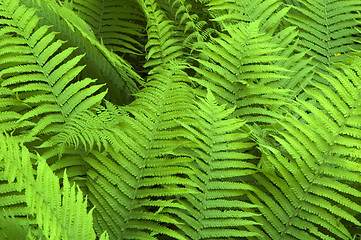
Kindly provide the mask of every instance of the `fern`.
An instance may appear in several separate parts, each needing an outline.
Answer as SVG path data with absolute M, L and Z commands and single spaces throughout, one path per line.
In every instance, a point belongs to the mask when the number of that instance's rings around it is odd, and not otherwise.
M 319 72 L 326 73 L 324 66 L 331 67 L 333 62 L 337 62 L 343 59 L 354 49 L 360 49 L 358 45 L 353 37 L 358 34 L 356 27 L 358 25 L 357 20 L 359 21 L 359 15 L 355 12 L 360 11 L 360 6 L 357 1 L 350 1 L 346 0 L 342 1 L 307 1 L 300 0 L 300 6 L 292 6 L 296 11 L 289 14 L 287 20 L 291 23 L 299 28 L 300 32 L 299 34 L 300 40 L 298 49 L 301 51 L 309 50 L 308 55 L 313 58 L 312 66 L 313 64 Z
M 195 186 L 195 184 L 186 177 L 192 172 L 183 164 L 192 160 L 173 151 L 182 144 L 180 139 L 184 133 L 174 119 L 181 119 L 187 115 L 187 109 L 193 106 L 189 102 L 192 98 L 189 87 L 181 81 L 187 76 L 179 69 L 181 66 L 176 65 L 161 74 L 153 74 L 154 80 L 149 81 L 148 86 L 136 101 L 124 109 L 128 114 L 119 115 L 113 109 L 110 116 L 103 110 L 97 116 L 90 112 L 87 114 L 96 118 L 99 126 L 101 122 L 109 127 L 109 131 L 103 131 L 99 136 L 90 122 L 85 122 L 87 118 L 74 119 L 72 125 L 65 129 L 64 136 L 70 136 L 62 139 L 69 141 L 64 143 L 70 146 L 74 143 L 78 146 L 93 146 L 95 142 L 104 146 L 105 151 L 92 150 L 90 155 L 85 158 L 89 166 L 87 186 L 90 191 L 89 199 L 96 206 L 95 215 L 98 221 L 94 227 L 100 232 L 106 230 L 112 238 L 129 239 L 153 239 L 157 236 L 163 235 L 177 239 L 186 239 L 181 235 L 172 229 L 161 226 L 165 223 L 175 225 L 180 224 L 165 209 L 184 208 L 179 204 L 175 203 L 176 197 L 192 191 L 185 186 Z M 113 214 L 113 209 L 117 211 L 117 216 Z
M 92 85 L 95 81 L 91 79 L 85 79 L 76 83 L 75 84 L 74 79 L 84 67 L 77 65 L 83 56 L 71 56 L 75 48 L 66 48 L 62 49 L 64 42 L 55 38 L 56 32 L 50 32 L 48 26 L 36 27 L 40 19 L 35 13 L 35 9 L 28 8 L 23 5 L 19 5 L 18 1 L 10 1 L 1 6 L 4 7 L 2 13 L 4 24 L 1 34 L 3 45 L 3 49 L 2 56 L 10 60 L 3 64 L 7 66 L 0 71 L 1 85 L 12 90 L 17 96 L 27 107 L 18 112 L 23 115 L 17 119 L 18 122 L 29 121 L 36 123 L 36 127 L 31 129 L 30 135 L 34 135 L 49 132 L 58 132 L 59 123 L 65 122 L 68 117 L 87 109 L 99 103 L 105 95 L 106 91 L 98 92 L 102 85 Z M 17 49 L 15 52 L 10 49 Z
M 183 38 L 183 45 L 189 48 L 192 52 L 192 56 L 194 56 L 194 50 L 200 47 L 202 42 L 208 41 L 212 33 L 215 33 L 214 24 L 211 25 L 210 18 L 207 13 L 199 10 L 206 7 L 205 5 L 196 1 L 176 0 L 178 1 L 168 1 L 171 6 L 172 12 L 170 12 L 174 14 L 171 15 L 177 23 L 180 32 L 179 37 Z
M 295 27 L 292 26 L 286 28 L 279 32 L 272 38 L 271 42 L 278 44 L 281 50 L 277 53 L 284 58 L 275 62 L 276 65 L 291 71 L 284 72 L 280 71 L 279 73 L 287 77 L 287 78 L 280 81 L 276 78 L 264 78 L 259 80 L 259 85 L 266 85 L 274 88 L 289 89 L 293 90 L 289 94 L 289 98 L 305 98 L 304 90 L 308 88 L 310 81 L 314 75 L 313 72 L 315 68 L 311 63 L 312 59 L 307 56 L 307 51 L 303 52 L 298 52 L 298 40 L 297 38 L 299 32 L 295 31 Z
M 100 42 L 96 38 L 93 32 L 89 30 L 87 23 L 72 11 L 64 6 L 60 6 L 55 0 L 38 1 L 30 0 L 25 1 L 29 7 L 38 9 L 41 17 L 42 15 L 41 23 L 44 25 L 53 25 L 60 35 L 70 41 L 73 47 L 78 47 L 82 50 L 78 54 L 84 54 L 86 51 L 85 61 L 88 67 L 84 75 L 87 77 L 91 77 L 96 76 L 100 81 L 105 82 L 110 86 L 114 86 L 109 88 L 110 92 L 109 97 L 111 99 L 119 104 L 123 104 L 128 103 L 132 99 L 130 94 L 137 92 L 138 88 L 137 84 L 141 84 L 142 80 L 140 76 L 134 72 L 131 66 L 119 56 L 115 54 L 108 49 Z M 123 89 L 124 94 L 120 94 L 117 90 L 113 92 L 113 89 Z
M 144 18 L 136 2 L 128 1 L 87 1 L 77 0 L 75 1 L 64 1 L 64 6 L 74 11 L 85 21 L 89 24 L 89 28 L 104 44 L 115 52 L 122 54 L 128 53 L 133 54 L 143 54 L 142 44 L 138 41 L 143 37 L 144 23 Z
M 331 91 L 326 85 L 314 82 L 315 88 L 308 91 L 309 97 L 316 100 L 316 105 L 309 100 L 299 101 L 300 107 L 294 106 L 290 109 L 302 118 L 298 119 L 291 115 L 286 117 L 281 124 L 285 130 L 273 136 L 278 143 L 280 147 L 263 145 L 262 149 L 263 157 L 268 159 L 274 169 L 264 168 L 263 173 L 254 176 L 264 186 L 252 196 L 254 204 L 260 204 L 265 207 L 259 210 L 271 224 L 263 226 L 270 239 L 278 239 L 291 237 L 296 238 L 319 239 L 351 239 L 351 234 L 346 226 L 353 225 L 360 226 L 360 221 L 354 216 L 360 211 L 361 207 L 359 203 L 361 194 L 357 187 L 360 177 L 359 151 L 350 147 L 358 146 L 360 141 L 358 137 L 359 127 L 359 92 L 360 82 L 358 58 L 353 58 L 354 65 L 338 65 L 343 71 L 328 69 L 334 76 L 319 74 L 332 85 L 335 91 Z M 270 195 L 265 194 L 266 190 Z
M 274 0 L 260 1 L 262 0 L 253 1 L 249 0 L 243 1 L 232 0 L 226 1 L 222 1 L 212 0 L 209 4 L 210 7 L 209 10 L 215 18 L 214 20 L 220 22 L 226 26 L 229 25 L 233 25 L 239 22 L 253 22 L 259 20 L 261 21 L 261 30 L 270 34 L 274 34 L 280 24 L 282 19 L 286 14 L 290 8 L 288 7 L 282 7 L 282 9 L 278 9 L 281 7 L 281 2 Z
M 334 1 L 282 0 L 249 1 L 245 0 L 139 0 L 135 1 L 113 0 L 109 1 L 97 0 L 0 0 L 0 239 L 182 239 L 358 239 L 361 226 L 360 204 L 360 114 L 359 103 L 361 71 L 358 38 L 359 2 L 351 0 Z
M 221 103 L 225 103 L 232 107 L 236 107 L 235 115 L 244 117 L 250 121 L 255 121 L 267 123 L 272 123 L 277 115 L 275 111 L 264 109 L 266 105 L 272 110 L 276 105 L 281 106 L 286 102 L 284 97 L 287 91 L 258 84 L 259 79 L 277 79 L 288 78 L 285 76 L 281 76 L 278 72 L 287 70 L 276 65 L 270 65 L 269 62 L 283 60 L 283 57 L 271 54 L 282 49 L 277 49 L 277 45 L 269 42 L 269 38 L 260 33 L 258 28 L 259 22 L 258 21 L 248 24 L 240 24 L 227 28 L 229 35 L 221 34 L 219 38 L 214 38 L 212 43 L 204 43 L 205 47 L 203 51 L 204 55 L 207 56 L 208 61 L 200 59 L 197 61 L 205 67 L 199 68 L 193 68 L 204 77 L 193 79 L 202 86 L 207 87 L 218 96 Z
M 36 222 L 43 236 L 52 239 L 95 239 L 95 234 L 92 225 L 92 219 L 91 212 L 87 213 L 87 203 L 83 199 L 82 191 L 75 192 L 75 186 L 70 186 L 66 173 L 64 173 L 63 184 L 62 190 L 60 191 L 59 180 L 50 169 L 44 159 L 39 156 L 35 157 L 29 151 L 25 145 L 18 140 L 8 136 L 0 135 L 2 142 L 1 151 L 2 153 L 1 160 L 5 165 L 5 175 L 9 182 L 13 184 L 16 178 L 18 192 L 25 189 L 25 195 L 22 196 L 22 200 L 25 200 L 29 214 L 36 214 Z M 38 162 L 36 180 L 34 178 L 31 160 L 35 158 Z M 106 234 L 103 234 L 102 239 L 106 239 Z M 1 198 L 2 203 L 6 198 Z M 10 185 L 6 187 L 10 190 Z M 28 226 L 28 231 L 32 230 Z
M 0 236 L 4 239 L 14 240 L 19 239 L 25 239 L 28 235 L 28 229 L 26 226 L 22 225 L 18 222 L 14 216 L 10 216 L 6 213 L 2 213 L 0 217 L 1 219 L 1 226 L 0 224 L 1 229 Z M 14 236 L 15 234 L 16 232 L 16 236 Z
M 114 130 L 117 126 L 122 116 L 128 115 L 125 110 L 116 106 L 109 102 L 106 102 L 106 107 L 100 106 L 94 109 L 85 111 L 76 115 L 68 120 L 61 132 L 54 136 L 48 141 L 43 143 L 40 147 L 42 148 L 51 147 L 57 145 L 59 149 L 63 149 L 67 147 L 72 147 L 79 148 L 83 147 L 86 152 L 90 151 L 96 147 L 100 152 L 103 147 L 107 147 L 115 144 L 117 140 L 115 137 L 116 134 Z M 84 129 L 88 129 L 88 131 L 84 131 Z
M 246 196 L 253 187 L 247 183 L 247 177 L 256 172 L 256 167 L 252 162 L 255 156 L 245 153 L 247 149 L 253 146 L 253 143 L 245 141 L 247 134 L 238 132 L 245 122 L 235 118 L 227 119 L 235 109 L 225 109 L 225 105 L 218 107 L 215 98 L 209 90 L 206 99 L 197 102 L 198 109 L 194 112 L 195 121 L 190 121 L 193 125 L 183 124 L 190 134 L 188 137 L 191 141 L 189 152 L 191 157 L 197 160 L 188 164 L 195 173 L 190 179 L 198 185 L 194 194 L 189 194 L 180 199 L 180 203 L 186 207 L 186 211 L 180 211 L 175 213 L 187 224 L 180 225 L 179 227 L 189 239 L 219 239 L 257 236 L 258 234 L 247 230 L 248 226 L 258 224 L 250 218 L 257 215 L 247 210 L 258 207 L 248 202 Z
M 146 57 L 147 62 L 143 67 L 152 67 L 163 66 L 171 60 L 177 58 L 183 54 L 181 46 L 178 39 L 174 37 L 173 27 L 171 21 L 166 19 L 164 14 L 162 11 L 154 1 L 142 1 L 141 4 L 147 18 L 148 26 L 147 25 L 148 41 L 144 48 L 148 51 Z M 155 72 L 156 70 L 155 68 L 150 72 Z

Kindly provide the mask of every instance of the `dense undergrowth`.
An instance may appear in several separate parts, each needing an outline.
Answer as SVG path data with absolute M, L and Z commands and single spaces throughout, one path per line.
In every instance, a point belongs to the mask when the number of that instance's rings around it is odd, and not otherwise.
M 359 239 L 361 222 L 361 54 L 359 30 L 361 3 L 355 0 L 106 0 L 0 0 L 0 208 L 0 239 L 153 239 L 273 239 Z

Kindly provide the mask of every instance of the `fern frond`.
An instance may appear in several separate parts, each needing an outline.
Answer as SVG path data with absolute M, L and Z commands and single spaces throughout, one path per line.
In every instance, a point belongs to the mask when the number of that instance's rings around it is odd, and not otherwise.
M 236 0 L 229 0 L 223 1 L 213 0 L 209 2 L 209 9 L 210 13 L 214 16 L 214 20 L 220 23 L 223 28 L 229 25 L 233 25 L 239 22 L 252 22 L 260 20 L 261 32 L 273 35 L 279 26 L 284 17 L 287 13 L 291 7 L 283 7 L 281 2 L 276 0 L 268 0 L 264 1 L 260 0 L 255 1 L 253 0 L 240 1 Z
M 184 46 L 189 48 L 192 52 L 194 57 L 194 50 L 198 48 L 200 43 L 204 42 L 209 40 L 211 34 L 216 32 L 210 20 L 210 16 L 205 10 L 208 6 L 197 1 L 191 0 L 182 0 L 170 1 L 168 0 L 168 3 L 171 4 L 171 11 L 169 15 L 173 18 L 180 33 L 178 34 L 180 38 L 184 38 L 182 41 Z
M 162 73 L 154 74 L 143 90 L 136 95 L 137 99 L 130 105 L 122 108 L 127 114 L 121 114 L 113 107 L 112 114 L 105 113 L 111 109 L 99 109 L 96 115 L 89 112 L 84 114 L 84 118 L 75 118 L 71 128 L 64 128 L 65 140 L 70 139 L 69 146 L 75 143 L 79 146 L 95 146 L 100 143 L 101 149 L 92 149 L 87 157 L 83 157 L 89 166 L 87 186 L 89 190 L 89 199 L 95 207 L 94 213 L 97 218 L 95 225 L 98 233 L 107 230 L 111 238 L 120 239 L 156 239 L 162 236 L 174 239 L 186 239 L 174 229 L 180 223 L 166 209 L 185 208 L 174 200 L 179 196 L 193 191 L 188 188 L 197 185 L 186 177 L 193 172 L 184 164 L 193 160 L 176 151 L 184 142 L 182 138 L 184 131 L 176 120 L 184 119 L 192 108 L 193 95 L 190 87 L 184 82 L 189 78 L 182 70 L 183 66 L 169 65 Z M 99 121 L 100 135 L 93 131 L 94 127 L 85 115 L 99 118 L 92 123 Z M 102 128 L 101 122 L 105 123 Z
M 1 219 L 0 224 L 0 236 L 4 234 L 7 237 L 1 237 L 5 239 L 13 237 L 19 237 L 23 234 L 27 234 L 30 229 L 29 225 L 36 225 L 35 219 L 31 216 L 33 212 L 28 206 L 24 189 L 29 179 L 29 173 L 32 177 L 33 172 L 30 161 L 30 154 L 28 150 L 20 147 L 18 143 L 20 140 L 25 141 L 31 141 L 31 139 L 20 138 L 16 137 L 11 137 L 2 133 L 0 135 L 0 209 L 1 207 L 0 216 Z M 20 229 L 19 233 L 14 236 L 14 232 L 9 231 L 12 228 L 18 228 Z
M 63 130 L 41 145 L 42 148 L 58 146 L 58 149 L 61 153 L 63 148 L 70 147 L 80 148 L 83 147 L 86 152 L 90 151 L 96 146 L 99 152 L 103 147 L 106 149 L 110 146 L 117 149 L 120 147 L 116 147 L 117 141 L 116 134 L 113 129 L 117 129 L 121 116 L 128 114 L 124 110 L 106 101 L 106 107 L 100 106 L 96 108 L 82 112 L 69 119 L 63 126 Z M 87 128 L 87 132 L 83 130 Z M 58 150 L 57 154 L 59 154 Z
M 28 108 L 29 106 L 19 99 L 19 94 L 15 93 L 10 89 L 5 87 L 0 87 L 0 129 L 3 131 L 15 131 L 14 134 L 18 134 L 19 132 L 27 130 L 35 126 L 35 124 L 29 121 L 23 121 L 19 122 L 19 119 L 22 117 L 21 112 Z
M 170 210 L 186 223 L 179 225 L 179 229 L 190 239 L 218 239 L 248 237 L 253 237 L 258 236 L 258 234 L 248 230 L 248 226 L 258 225 L 250 218 L 255 215 L 248 209 L 257 208 L 247 200 L 246 196 L 253 187 L 246 182 L 247 176 L 251 175 L 256 172 L 256 166 L 252 162 L 255 157 L 245 151 L 252 147 L 253 143 L 247 141 L 248 134 L 239 131 L 245 122 L 235 118 L 229 118 L 234 109 L 226 109 L 226 105 L 218 106 L 215 98 L 209 90 L 206 98 L 196 103 L 198 108 L 194 113 L 194 121 L 181 124 L 190 132 L 188 137 L 191 141 L 189 152 L 190 156 L 197 161 L 189 163 L 190 168 L 196 173 L 189 178 L 198 185 L 194 194 L 187 194 L 181 197 L 179 201 L 182 205 L 186 207 L 186 211 L 180 209 Z
M 286 59 L 273 53 L 280 51 L 277 44 L 270 43 L 270 39 L 263 34 L 259 34 L 259 21 L 248 24 L 241 23 L 237 25 L 227 28 L 229 35 L 224 33 L 220 33 L 218 38 L 212 39 L 213 43 L 210 42 L 204 43 L 205 48 L 202 52 L 209 59 L 205 60 L 199 59 L 200 67 L 192 67 L 204 78 L 194 78 L 194 81 L 205 87 L 209 88 L 217 97 L 221 103 L 225 103 L 232 107 L 236 107 L 235 115 L 244 117 L 251 122 L 257 122 L 272 123 L 278 112 L 272 110 L 286 103 L 285 96 L 288 90 L 274 88 L 259 84 L 260 79 L 287 79 L 285 75 L 280 75 L 280 72 L 287 72 L 287 69 L 278 66 L 271 63 Z
M 4 63 L 1 67 L 0 74 L 2 86 L 12 90 L 16 95 L 17 98 L 23 102 L 26 108 L 20 108 L 18 114 L 23 114 L 16 122 L 31 122 L 36 123 L 35 127 L 31 129 L 30 135 L 35 135 L 48 132 L 57 132 L 60 124 L 66 121 L 68 117 L 83 111 L 99 103 L 105 95 L 107 91 L 99 91 L 102 85 L 95 85 L 95 80 L 89 78 L 76 82 L 75 78 L 84 67 L 78 65 L 83 55 L 73 56 L 74 48 L 66 48 L 63 41 L 56 38 L 56 33 L 50 32 L 48 26 L 37 26 L 40 18 L 35 14 L 36 10 L 27 7 L 23 5 L 19 5 L 18 1 L 6 1 L 0 6 L 3 8 L 1 13 L 7 25 L 3 27 L 0 33 L 2 41 L 3 50 L 0 56 L 11 59 L 16 57 L 16 61 Z M 9 49 L 19 49 L 15 52 Z
M 71 9 L 77 13 L 83 20 L 89 24 L 90 30 L 94 32 L 95 36 L 99 39 L 101 39 L 105 46 L 117 53 L 124 54 L 122 53 L 143 54 L 143 45 L 139 41 L 144 34 L 143 32 L 145 28 L 144 19 L 145 21 L 143 14 L 135 1 L 115 0 L 109 1 L 92 0 L 94 1 L 76 0 L 71 2 Z
M 13 240 L 22 239 L 26 239 L 26 237 L 29 231 L 29 224 L 21 224 L 13 215 L 6 213 L 3 209 L 3 212 L 0 212 L 0 236 L 2 239 Z
M 26 235 L 30 229 L 29 227 L 30 223 L 36 224 L 36 221 L 31 217 L 32 211 L 28 208 L 26 200 L 25 193 L 23 189 L 19 190 L 19 184 L 15 182 L 9 182 L 7 176 L 4 172 L 4 162 L 0 159 L 0 219 L 0 238 L 5 239 L 19 239 L 22 235 Z M 17 232 L 13 229 L 19 229 Z
M 83 60 L 87 66 L 85 70 L 82 74 L 87 77 L 96 77 L 100 81 L 108 84 L 109 96 L 114 102 L 121 104 L 129 103 L 132 98 L 130 95 L 138 91 L 138 84 L 142 83 L 141 77 L 136 73 L 128 63 L 119 56 L 111 51 L 100 42 L 89 28 L 86 22 L 70 9 L 64 6 L 60 6 L 57 1 L 53 0 L 40 1 L 30 0 L 23 0 L 26 5 L 39 10 L 37 14 L 43 18 L 39 22 L 44 25 L 51 25 L 55 31 L 58 31 L 60 36 L 68 41 L 68 44 L 79 49 L 77 53 L 80 54 L 86 53 L 85 57 Z
M 273 137 L 279 146 L 261 145 L 263 156 L 274 168 L 265 168 L 261 166 L 263 173 L 254 176 L 262 186 L 251 198 L 254 204 L 264 205 L 260 212 L 264 217 L 257 218 L 258 222 L 269 222 L 263 229 L 270 239 L 290 238 L 325 239 L 352 239 L 350 231 L 354 226 L 361 226 L 360 219 L 357 214 L 361 211 L 361 206 L 360 202 L 361 192 L 358 188 L 361 180 L 360 170 L 361 166 L 359 161 L 361 154 L 358 150 L 361 143 L 359 131 L 360 127 L 360 90 L 361 82 L 359 58 L 353 58 L 350 65 L 336 65 L 343 70 L 341 72 L 332 68 L 326 69 L 334 75 L 320 74 L 333 88 L 318 82 L 314 83 L 314 88 L 306 91 L 309 97 L 305 100 L 299 100 L 299 107 L 293 106 L 290 114 L 280 124 L 285 129 L 280 129 Z
M 355 50 L 360 49 L 359 45 L 355 43 L 353 37 L 358 34 L 357 27 L 360 17 L 357 12 L 361 10 L 361 7 L 359 3 L 351 0 L 343 0 L 341 1 L 329 0 L 321 2 L 319 1 L 299 0 L 300 6 L 292 6 L 296 11 L 288 15 L 287 20 L 292 24 L 299 28 L 299 36 L 300 38 L 298 50 L 301 51 L 308 51 L 308 55 L 313 59 L 312 64 L 316 66 L 316 70 L 326 74 L 328 74 L 324 66 L 331 67 L 333 62 L 337 62 L 346 58 L 347 54 Z
M 146 59 L 147 61 L 144 67 L 152 67 L 161 66 L 166 64 L 180 56 L 183 55 L 182 47 L 178 38 L 174 34 L 174 27 L 171 20 L 167 20 L 165 15 L 158 5 L 154 0 L 141 0 L 140 3 L 146 16 L 147 20 L 147 27 L 148 41 L 145 46 L 147 52 Z M 152 72 L 157 72 L 154 68 Z
M 298 38 L 297 40 L 298 33 L 295 27 L 291 26 L 284 29 L 277 33 L 270 42 L 278 44 L 281 49 L 278 53 L 280 56 L 284 57 L 284 60 L 280 60 L 275 62 L 275 64 L 285 69 L 290 70 L 286 72 L 279 72 L 279 73 L 288 77 L 288 78 L 281 81 L 276 78 L 272 79 L 261 79 L 259 83 L 261 85 L 266 85 L 270 87 L 276 88 L 287 89 L 291 90 L 289 93 L 289 97 L 294 99 L 298 98 L 303 99 L 308 95 L 303 93 L 305 89 L 307 89 L 310 84 L 312 77 L 314 76 L 313 71 L 315 68 L 312 64 L 312 58 L 307 57 L 307 51 L 299 53 L 297 49 L 298 45 Z
M 95 235 L 92 224 L 92 211 L 87 212 L 87 202 L 80 190 L 75 191 L 75 184 L 71 187 L 65 172 L 63 178 L 63 188 L 60 189 L 58 177 L 54 175 L 45 161 L 41 156 L 30 153 L 28 148 L 17 138 L 11 137 L 1 134 L 1 141 L 6 137 L 6 142 L 2 143 L 0 160 L 4 165 L 4 172 L 9 183 L 14 183 L 16 178 L 17 191 L 25 189 L 25 196 L 22 196 L 26 203 L 30 213 L 36 215 L 36 223 L 41 230 L 42 234 L 49 239 L 95 239 Z M 34 170 L 31 161 L 37 160 L 36 180 L 34 177 Z M 10 211 L 11 214 L 16 211 Z

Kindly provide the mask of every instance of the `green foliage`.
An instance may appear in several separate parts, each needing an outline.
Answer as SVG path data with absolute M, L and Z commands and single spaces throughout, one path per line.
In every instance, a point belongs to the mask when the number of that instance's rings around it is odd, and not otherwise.
M 226 105 L 218 106 L 215 98 L 209 90 L 206 99 L 196 102 L 197 108 L 193 121 L 189 121 L 189 124 L 181 123 L 189 132 L 188 138 L 192 142 L 189 146 L 189 155 L 196 160 L 188 164 L 195 174 L 190 176 L 190 180 L 198 184 L 194 194 L 188 194 L 179 200 L 182 205 L 186 207 L 186 211 L 182 210 L 174 213 L 187 224 L 179 226 L 180 230 L 191 239 L 206 239 L 210 238 L 215 239 L 227 237 L 247 237 L 258 236 L 258 234 L 247 229 L 250 226 L 260 224 L 252 220 L 252 216 L 258 216 L 249 209 L 260 207 L 248 202 L 246 195 L 253 189 L 253 186 L 245 182 L 245 178 L 257 172 L 256 165 L 252 162 L 256 157 L 245 152 L 255 145 L 253 142 L 247 141 L 248 134 L 239 131 L 245 123 L 237 118 L 228 118 L 234 110 L 234 108 L 226 109 Z
M 309 239 L 316 236 L 320 239 L 351 239 L 351 235 L 346 227 L 347 225 L 360 226 L 358 215 L 361 209 L 360 201 L 361 193 L 358 187 L 360 179 L 360 153 L 358 149 L 360 142 L 359 134 L 360 108 L 359 104 L 360 74 L 360 65 L 352 63 L 360 61 L 360 58 L 352 58 L 350 65 L 337 65 L 343 70 L 328 69 L 334 76 L 320 74 L 331 86 L 314 82 L 314 89 L 308 89 L 308 95 L 317 102 L 300 100 L 290 107 L 290 114 L 280 123 L 284 130 L 272 136 L 280 146 L 263 145 L 261 149 L 263 157 L 267 162 L 272 163 L 272 169 L 264 167 L 262 174 L 255 175 L 256 179 L 263 185 L 259 192 L 255 191 L 253 198 L 255 204 L 265 204 L 269 206 L 271 211 L 263 211 L 263 217 L 271 220 L 271 225 L 265 227 L 265 231 L 270 234 L 272 239 L 278 239 L 302 236 Z M 301 230 L 297 229 L 293 225 L 302 226 Z M 327 236 L 321 229 L 328 229 Z M 264 187 L 268 190 L 268 195 L 264 194 Z
M 96 236 L 93 227 L 92 210 L 87 211 L 87 202 L 80 190 L 75 191 L 75 185 L 71 186 L 68 179 L 66 172 L 64 172 L 63 181 L 61 190 L 59 184 L 59 179 L 51 170 L 45 160 L 40 155 L 34 156 L 24 144 L 16 138 L 5 135 L 1 135 L 1 159 L 5 166 L 4 176 L 9 180 L 9 184 L 16 182 L 17 192 L 25 192 L 25 194 L 20 194 L 21 200 L 27 203 L 28 217 L 35 215 L 36 219 L 35 223 L 38 225 L 40 235 L 48 239 L 95 239 Z M 6 224 L 2 233 L 2 238 L 10 238 L 19 237 L 20 234 L 28 232 L 27 237 L 31 238 L 32 233 L 34 226 L 30 226 L 29 222 L 23 225 L 18 225 L 22 222 L 15 222 L 12 216 L 13 224 L 10 224 L 10 218 L 4 215 Z M 36 175 L 36 180 L 34 177 L 34 172 L 32 166 L 32 160 L 36 160 L 37 164 Z M 10 227 L 22 230 L 18 232 L 10 232 Z M 13 204 L 17 203 L 15 199 L 11 199 Z M 7 209 L 8 213 L 11 210 Z
M 278 45 L 270 42 L 270 38 L 259 32 L 259 21 L 248 23 L 240 23 L 227 28 L 228 34 L 220 33 L 218 38 L 212 38 L 212 42 L 205 42 L 202 52 L 206 59 L 199 59 L 200 67 L 194 67 L 195 71 L 200 74 L 203 78 L 195 78 L 194 81 L 205 87 L 210 89 L 218 96 L 221 103 L 226 103 L 230 107 L 236 107 L 235 114 L 251 122 L 274 122 L 278 113 L 274 109 L 287 103 L 284 95 L 288 94 L 286 90 L 269 87 L 268 84 L 262 84 L 258 82 L 267 79 L 282 79 L 288 77 L 280 74 L 288 70 L 271 63 L 282 60 L 284 58 L 273 53 L 280 51 Z
M 143 32 L 145 20 L 140 8 L 136 1 L 96 1 L 92 1 L 77 0 L 73 1 L 64 1 L 63 5 L 68 8 L 76 12 L 78 16 L 85 20 L 88 25 L 88 30 L 90 31 L 108 47 L 112 50 L 120 54 L 140 54 L 143 52 L 142 45 L 140 42 L 144 34 Z
M 359 239 L 361 224 L 361 107 L 361 54 L 359 40 L 360 5 L 358 1 L 259 0 L 131 0 L 0 0 L 0 239 L 134 239 L 145 240 L 182 239 Z
M 313 58 L 312 64 L 321 72 L 327 72 L 327 67 L 332 67 L 332 63 L 346 58 L 347 54 L 355 50 L 360 50 L 360 47 L 355 40 L 359 40 L 357 27 L 360 20 L 359 12 L 361 8 L 360 4 L 356 1 L 349 0 L 337 1 L 333 0 L 325 1 L 298 0 L 300 6 L 293 6 L 294 12 L 287 16 L 287 21 L 296 26 L 300 29 L 299 36 L 300 40 L 298 50 L 309 50 L 308 55 Z

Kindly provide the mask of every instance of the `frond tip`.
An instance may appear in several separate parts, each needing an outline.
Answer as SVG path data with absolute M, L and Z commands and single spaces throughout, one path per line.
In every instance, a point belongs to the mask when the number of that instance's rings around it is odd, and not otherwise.
M 277 54 L 281 49 L 278 44 L 271 42 L 271 38 L 259 31 L 260 20 L 249 23 L 240 23 L 226 27 L 227 32 L 220 33 L 218 38 L 212 38 L 212 42 L 206 42 L 202 51 L 204 55 L 203 59 L 196 60 L 201 64 L 201 67 L 192 67 L 202 77 L 192 78 L 198 83 L 205 88 L 209 88 L 221 103 L 226 103 L 230 107 L 236 107 L 235 116 L 241 116 L 249 122 L 256 122 L 273 123 L 278 116 L 278 111 L 273 111 L 286 103 L 287 90 L 271 87 L 260 82 L 267 79 L 285 79 L 289 78 L 281 73 L 289 71 L 288 70 L 273 63 L 282 60 L 287 60 L 283 57 Z
M 184 195 L 179 201 L 186 207 L 186 211 L 179 210 L 173 212 L 187 224 L 178 226 L 189 239 L 217 239 L 245 237 L 254 237 L 259 235 L 249 227 L 258 225 L 251 217 L 257 216 L 251 210 L 258 207 L 249 202 L 246 196 L 254 188 L 245 182 L 246 177 L 254 173 L 256 167 L 251 161 L 256 157 L 245 152 L 246 150 L 253 146 L 253 143 L 245 141 L 248 134 L 240 132 L 241 127 L 245 124 L 245 122 L 235 118 L 226 119 L 233 113 L 234 109 L 225 109 L 225 105 L 218 106 L 215 98 L 209 90 L 206 98 L 197 102 L 198 109 L 194 114 L 195 120 L 190 124 L 181 123 L 189 132 L 188 138 L 190 139 L 192 148 L 189 151 L 191 155 L 197 161 L 189 163 L 189 167 L 194 171 L 195 175 L 189 176 L 193 182 L 197 183 L 198 187 L 194 189 L 196 193 Z
M 63 239 L 67 240 L 78 239 L 87 239 L 94 240 L 96 237 L 93 227 L 92 209 L 88 213 L 87 206 L 87 198 L 84 199 L 83 193 L 78 187 L 77 191 L 75 184 L 71 186 L 65 170 L 63 177 L 62 188 L 60 188 L 59 179 L 51 170 L 44 158 L 39 155 L 32 154 L 24 144 L 14 137 L 6 136 L 7 141 L 0 146 L 1 152 L 5 153 L 4 156 L 0 156 L 0 160 L 4 161 L 6 175 L 9 181 L 16 179 L 20 190 L 25 190 L 25 194 L 24 198 L 29 210 L 29 216 L 34 213 L 37 226 L 42 234 L 49 239 Z M 36 179 L 33 174 L 34 169 L 31 160 L 37 160 Z M 3 140 L 4 135 L 0 135 Z

